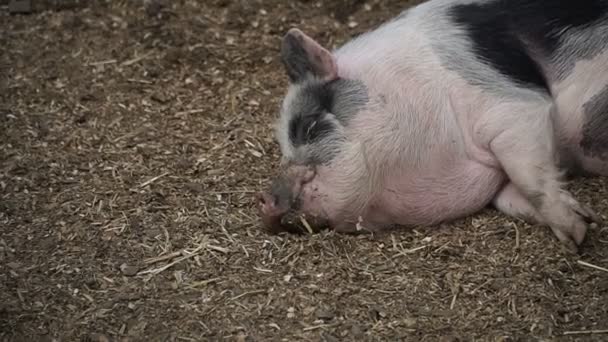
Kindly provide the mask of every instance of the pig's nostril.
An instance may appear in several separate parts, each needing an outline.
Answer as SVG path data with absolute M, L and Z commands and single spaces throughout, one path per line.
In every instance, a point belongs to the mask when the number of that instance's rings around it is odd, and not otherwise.
M 264 193 L 259 193 L 256 195 L 256 199 L 259 204 L 264 205 L 266 204 L 266 199 L 264 195 Z
M 312 181 L 316 174 L 316 170 L 314 167 L 310 166 L 309 166 L 306 171 L 303 178 L 304 178 L 304 182 L 307 182 L 305 183 Z
M 260 193 L 256 196 L 259 204 L 265 206 L 275 206 L 276 204 L 276 202 L 275 197 L 267 193 Z

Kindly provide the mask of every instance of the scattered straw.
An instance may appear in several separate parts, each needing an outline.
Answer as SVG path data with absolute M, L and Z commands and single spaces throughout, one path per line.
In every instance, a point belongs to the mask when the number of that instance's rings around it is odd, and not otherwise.
M 202 251 L 205 246 L 201 245 L 187 255 L 184 256 L 166 265 L 159 268 L 140 271 L 137 275 L 153 274 L 157 274 L 162 272 L 168 269 L 176 264 L 193 257 L 197 255 Z
M 300 216 L 300 219 L 302 223 L 305 227 L 309 233 L 310 234 L 312 235 L 313 233 L 313 231 L 311 227 L 304 217 L 302 216 Z
M 598 266 L 588 263 L 587 262 L 578 260 L 577 263 L 584 266 L 592 268 L 606 272 L 608 272 L 608 269 L 603 267 Z
M 232 301 L 236 300 L 245 296 L 252 295 L 261 294 L 265 294 L 266 292 L 266 290 L 255 290 L 253 291 L 245 292 L 241 294 L 231 298 L 230 301 Z
M 95 62 L 88 63 L 90 64 L 88 65 L 97 66 L 103 65 L 116 63 L 118 61 L 115 59 L 109 59 L 111 60 L 107 60 Z
M 151 258 L 144 260 L 144 263 L 149 264 L 151 264 L 163 261 L 172 259 L 181 255 L 182 255 L 182 251 L 178 251 L 163 256 L 152 258 Z
M 190 114 L 195 114 L 202 113 L 208 110 L 204 109 L 191 109 L 193 110 L 189 110 L 177 112 L 176 111 L 175 116 L 180 116 Z
M 217 282 L 223 278 L 220 277 L 215 277 L 217 278 L 213 278 L 201 281 L 194 282 L 189 285 L 188 288 L 191 289 L 208 285 L 209 284 Z
M 136 63 L 148 57 L 153 54 L 153 51 L 138 57 L 132 58 L 134 59 L 128 60 L 126 61 L 121 64 L 123 66 L 128 66 Z
M 304 331 L 310 331 L 325 328 L 330 328 L 339 325 L 339 323 L 334 323 L 332 324 L 324 324 L 313 326 L 307 327 L 302 330 Z
M 256 267 L 253 267 L 253 269 L 259 272 L 264 273 L 273 273 L 273 271 L 268 269 L 264 269 Z
M 519 249 L 520 247 L 520 234 L 519 230 L 517 226 L 517 224 L 513 224 L 514 230 L 515 228 L 516 238 L 515 249 Z
M 416 247 L 410 249 L 404 250 L 398 250 L 398 253 L 401 255 L 405 256 L 407 255 L 423 249 L 429 247 L 426 245 L 422 246 Z
M 248 194 L 255 193 L 258 191 L 254 190 L 245 189 L 243 190 L 234 190 L 214 191 L 210 191 L 206 193 L 210 194 L 214 194 L 214 195 L 218 194 L 222 195 L 235 194 Z
M 226 248 L 218 246 L 211 245 L 207 245 L 206 247 L 211 250 L 219 252 L 225 254 L 227 254 L 230 250 Z
M 450 306 L 450 310 L 453 310 L 454 309 L 457 298 L 457 293 L 453 295 L 452 300 Z
M 127 81 L 132 83 L 147 84 L 152 84 L 154 83 L 146 80 L 135 79 L 129 78 L 131 79 L 127 79 Z
M 571 331 L 566 331 L 562 334 L 565 335 L 580 335 L 599 334 L 608 334 L 608 329 L 604 330 L 591 330 Z
M 138 186 L 141 188 L 142 188 L 152 183 L 165 176 L 169 174 L 169 172 L 166 172 L 158 176 L 152 178 L 147 181 L 146 181 Z

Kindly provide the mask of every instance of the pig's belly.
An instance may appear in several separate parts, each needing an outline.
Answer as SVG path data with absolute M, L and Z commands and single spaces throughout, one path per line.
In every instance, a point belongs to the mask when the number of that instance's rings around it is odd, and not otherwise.
M 507 179 L 505 175 L 501 170 L 489 167 L 473 161 L 463 161 L 452 165 L 448 168 L 434 172 L 424 172 L 397 174 L 389 177 L 384 190 L 377 202 L 369 207 L 368 218 L 370 223 L 385 225 L 430 225 L 463 217 L 477 212 L 489 203 L 505 183 Z

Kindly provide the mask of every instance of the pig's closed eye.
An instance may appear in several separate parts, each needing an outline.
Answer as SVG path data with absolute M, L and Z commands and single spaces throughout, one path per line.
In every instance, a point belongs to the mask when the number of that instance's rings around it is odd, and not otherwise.
M 330 121 L 325 120 L 319 117 L 320 115 L 311 115 L 307 116 L 299 116 L 294 118 L 290 123 L 290 135 L 289 137 L 294 146 L 298 146 L 313 143 L 325 138 L 333 132 L 334 128 Z
M 317 123 L 317 121 L 315 120 L 309 125 L 307 130 L 306 133 L 307 141 L 310 141 L 311 136 L 311 132 L 316 125 Z

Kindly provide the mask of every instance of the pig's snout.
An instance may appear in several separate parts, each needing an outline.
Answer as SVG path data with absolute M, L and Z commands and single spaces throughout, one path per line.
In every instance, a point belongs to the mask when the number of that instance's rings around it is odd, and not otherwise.
M 279 178 L 273 182 L 269 192 L 262 192 L 257 195 L 257 199 L 260 215 L 265 226 L 270 230 L 275 233 L 281 232 L 286 230 L 282 223 L 283 218 L 292 208 L 293 196 L 288 182 L 283 178 Z
M 269 229 L 274 232 L 279 232 L 281 229 L 281 217 L 285 214 L 286 210 L 282 210 L 278 205 L 277 198 L 270 193 L 266 192 L 262 192 L 257 195 L 258 207 L 260 215 L 265 226 Z
M 260 216 L 265 227 L 272 233 L 277 234 L 283 232 L 295 234 L 301 234 L 303 231 L 299 225 L 297 220 L 298 214 L 296 208 L 284 202 L 281 196 L 278 196 L 272 192 L 263 192 L 258 194 L 257 198 L 258 202 Z
M 284 174 L 273 182 L 269 191 L 257 193 L 258 210 L 263 223 L 271 232 L 276 233 L 284 232 L 295 233 L 302 233 L 306 231 L 306 227 L 302 227 L 302 221 L 303 213 L 300 213 L 300 196 L 305 185 L 315 177 L 315 169 L 308 167 L 299 166 L 289 168 Z M 317 223 L 318 219 L 314 219 L 314 223 Z

